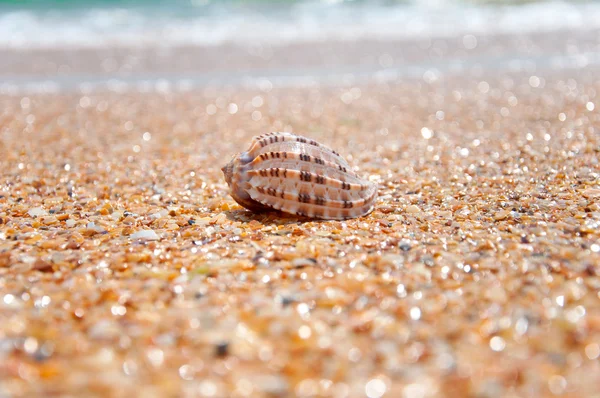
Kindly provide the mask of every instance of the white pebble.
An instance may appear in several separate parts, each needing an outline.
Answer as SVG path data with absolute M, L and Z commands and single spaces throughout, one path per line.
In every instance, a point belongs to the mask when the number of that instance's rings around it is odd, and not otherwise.
M 407 207 L 406 210 L 409 213 L 417 213 L 421 211 L 419 207 L 415 205 L 411 205 Z
M 86 227 L 87 230 L 90 230 L 96 232 L 101 233 L 105 232 L 104 228 L 100 227 L 101 226 L 96 226 L 94 222 L 89 222 Z
M 159 240 L 159 238 L 155 231 L 151 230 L 141 230 L 131 235 L 130 238 L 136 240 L 134 239 L 155 240 Z
M 158 212 L 154 213 L 151 215 L 150 216 L 151 219 L 159 219 L 168 215 L 168 211 L 165 209 L 162 210 Z
M 30 217 L 37 217 L 47 215 L 47 213 L 43 208 L 39 207 L 36 207 L 29 210 L 28 213 Z

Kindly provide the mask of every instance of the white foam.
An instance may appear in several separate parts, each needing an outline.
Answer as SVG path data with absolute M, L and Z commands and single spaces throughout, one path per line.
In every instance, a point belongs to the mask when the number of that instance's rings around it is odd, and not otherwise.
M 120 9 L 96 9 L 56 12 L 13 11 L 0 14 L 0 48 L 57 48 L 74 47 L 93 48 L 114 46 L 199 45 L 215 45 L 230 43 L 270 45 L 327 40 L 355 40 L 360 38 L 385 39 L 402 39 L 436 37 L 455 37 L 465 34 L 514 34 L 557 31 L 567 29 L 587 30 L 600 28 L 600 3 L 567 3 L 554 1 L 515 5 L 498 5 L 472 6 L 441 0 L 428 0 L 390 6 L 376 5 L 334 5 L 324 2 L 295 4 L 283 11 L 271 13 L 245 9 L 233 9 L 226 12 L 193 15 L 163 14 L 138 8 Z

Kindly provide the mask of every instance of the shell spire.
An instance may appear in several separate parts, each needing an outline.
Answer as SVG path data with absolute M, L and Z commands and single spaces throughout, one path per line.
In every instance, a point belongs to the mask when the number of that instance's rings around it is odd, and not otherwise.
M 222 170 L 234 200 L 242 206 L 253 211 L 275 210 L 307 217 L 340 220 L 363 216 L 372 212 L 377 194 L 377 185 L 361 178 L 354 173 L 346 161 L 334 150 L 311 139 L 290 133 L 278 132 L 253 137 L 249 150 L 236 155 Z

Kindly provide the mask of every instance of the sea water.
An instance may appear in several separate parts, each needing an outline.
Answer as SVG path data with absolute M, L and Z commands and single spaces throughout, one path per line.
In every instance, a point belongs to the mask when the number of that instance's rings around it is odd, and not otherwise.
M 324 0 L 285 1 L 281 0 L 230 0 L 226 1 L 208 0 L 120 0 L 91 1 L 63 0 L 46 1 L 40 0 L 0 0 L 0 48 L 21 49 L 86 48 L 126 46 L 220 45 L 226 43 L 260 42 L 273 45 L 315 41 L 368 39 L 393 40 L 426 37 L 453 37 L 466 34 L 519 34 L 537 32 L 554 32 L 568 29 L 591 30 L 600 28 L 600 2 L 525 1 L 395 0 L 368 0 L 358 1 Z
M 541 73 L 545 70 L 580 69 L 600 64 L 600 1 L 562 2 L 558 1 L 398 0 L 220 0 L 100 0 L 90 1 L 66 0 L 0 0 L 0 92 L 33 91 L 53 91 L 66 89 L 155 90 L 213 85 L 283 86 L 322 83 L 344 84 L 358 80 L 379 81 L 415 78 L 433 81 L 445 74 L 502 73 Z M 178 68 L 182 57 L 190 63 L 187 68 Z M 236 61 L 227 63 L 233 53 Z M 137 60 L 130 63 L 129 54 Z

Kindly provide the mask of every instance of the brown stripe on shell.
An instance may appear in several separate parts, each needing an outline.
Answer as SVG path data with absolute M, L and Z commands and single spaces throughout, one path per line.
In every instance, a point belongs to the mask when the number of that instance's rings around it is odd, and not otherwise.
M 329 186 L 346 190 L 359 191 L 364 190 L 368 187 L 364 184 L 349 183 L 338 179 L 307 171 L 276 168 L 266 168 L 268 169 L 251 170 L 247 171 L 250 176 L 258 175 L 262 176 L 269 175 L 273 176 L 273 172 L 277 176 L 281 175 L 287 178 L 297 179 L 308 182 L 314 182 L 317 184 L 327 185 Z
M 250 148 L 246 153 L 249 157 L 254 158 L 263 153 L 271 152 L 275 146 L 280 152 L 297 153 L 301 153 L 316 156 L 318 153 L 321 157 L 325 156 L 324 160 L 340 164 L 345 167 L 349 167 L 346 161 L 339 154 L 328 147 L 306 138 L 288 133 L 272 133 L 272 134 L 260 136 L 254 141 Z M 302 140 L 307 141 L 302 143 Z
M 314 140 L 301 136 L 292 133 L 284 132 L 273 132 L 258 136 L 253 138 L 252 144 L 248 152 L 252 152 L 256 148 L 255 145 L 262 147 L 278 142 L 293 141 L 306 144 L 324 149 L 340 157 L 340 154 L 329 147 L 325 145 L 321 144 Z
M 359 207 L 337 207 L 337 208 L 308 203 L 300 203 L 294 200 L 290 200 L 279 198 L 274 196 L 262 195 L 258 196 L 255 188 L 251 188 L 250 193 L 257 201 L 266 206 L 273 207 L 271 208 L 293 214 L 310 217 L 341 220 L 351 218 L 359 217 L 369 213 L 373 208 L 373 201 Z
M 296 195 L 300 192 L 310 193 L 316 196 L 320 196 L 335 200 L 357 200 L 371 195 L 374 190 L 373 185 L 364 191 L 352 191 L 321 184 L 317 184 L 313 182 L 306 182 L 296 178 L 285 178 L 280 172 L 280 177 L 265 177 L 258 175 L 250 176 L 247 187 L 275 187 L 276 189 L 286 191 Z
M 342 165 L 316 157 L 310 155 L 299 153 L 277 152 L 271 151 L 259 155 L 252 161 L 251 166 L 254 167 L 258 167 L 261 162 L 278 159 L 286 159 L 292 161 L 298 161 L 316 164 L 314 165 L 324 166 L 335 169 L 343 173 L 346 173 L 356 178 L 356 174 L 346 166 Z
M 253 199 L 258 200 L 263 197 L 259 195 L 266 195 L 281 198 L 290 201 L 296 201 L 300 203 L 317 205 L 335 208 L 347 208 L 360 207 L 371 201 L 375 193 L 363 198 L 351 200 L 336 200 L 325 197 L 321 195 L 315 195 L 308 192 L 295 192 L 285 191 L 281 189 L 277 189 L 270 187 L 266 187 L 268 188 L 258 186 L 254 187 L 259 194 L 255 197 L 251 195 Z
M 351 192 L 369 189 L 373 184 L 365 181 L 356 176 L 351 175 L 329 167 L 301 162 L 275 161 L 266 161 L 258 165 L 254 165 L 247 171 L 252 173 L 246 176 L 251 178 L 256 175 L 262 172 L 259 170 L 264 170 L 272 168 L 279 168 L 285 170 L 286 178 L 295 181 L 303 181 L 304 177 L 300 178 L 300 171 L 311 173 L 310 180 L 315 186 L 324 185 L 342 190 L 342 184 L 345 191 L 348 187 L 341 182 L 348 183 Z

